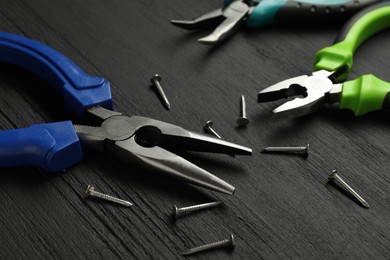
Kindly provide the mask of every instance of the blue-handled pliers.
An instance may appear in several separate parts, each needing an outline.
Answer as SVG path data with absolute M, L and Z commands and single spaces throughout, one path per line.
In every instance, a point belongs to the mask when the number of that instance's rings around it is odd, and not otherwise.
M 312 23 L 328 23 L 340 20 L 345 20 L 360 10 L 372 4 L 388 0 L 286 0 L 224 0 L 224 7 L 212 11 L 192 20 L 171 20 L 171 23 L 185 29 L 202 29 L 208 27 L 217 27 L 211 34 L 198 40 L 200 43 L 209 44 L 215 44 L 220 42 L 230 36 L 245 22 L 250 28 L 259 28 L 275 22 L 284 22 L 288 24 L 300 21 Z
M 144 117 L 134 116 L 129 117 L 113 110 L 110 88 L 110 83 L 102 77 L 94 77 L 86 74 L 70 60 L 58 52 L 47 46 L 33 40 L 7 33 L 0 32 L 0 61 L 14 64 L 30 70 L 49 82 L 63 97 L 66 107 L 80 119 L 93 122 L 97 126 L 83 125 L 74 125 L 69 121 L 33 125 L 28 128 L 0 131 L 0 167 L 11 167 L 29 165 L 38 166 L 47 171 L 62 171 L 82 160 L 81 146 L 113 155 L 125 161 L 144 166 L 197 185 L 217 191 L 229 194 L 234 193 L 234 187 L 201 168 L 165 149 L 200 151 L 231 154 L 251 155 L 252 150 L 246 147 L 201 134 L 186 130 L 178 126 Z

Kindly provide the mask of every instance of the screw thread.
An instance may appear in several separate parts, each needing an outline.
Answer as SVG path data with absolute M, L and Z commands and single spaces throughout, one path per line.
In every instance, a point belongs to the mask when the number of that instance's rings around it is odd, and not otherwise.
M 133 204 L 128 201 L 123 200 L 112 196 L 108 195 L 95 191 L 91 191 L 90 194 L 91 196 L 103 199 L 104 200 L 119 204 L 126 206 L 133 206 L 131 205 Z
M 215 242 L 199 246 L 192 248 L 185 252 L 184 255 L 188 255 L 204 251 L 212 249 L 226 247 L 232 245 L 232 243 L 230 239 L 226 239 L 224 240 Z
M 213 207 L 217 206 L 221 204 L 221 202 L 209 202 L 211 203 L 206 203 L 192 206 L 179 208 L 176 209 L 176 217 L 177 217 L 191 213 L 197 211 Z
M 263 150 L 265 152 L 278 152 L 295 153 L 306 153 L 307 151 L 307 147 L 268 147 Z

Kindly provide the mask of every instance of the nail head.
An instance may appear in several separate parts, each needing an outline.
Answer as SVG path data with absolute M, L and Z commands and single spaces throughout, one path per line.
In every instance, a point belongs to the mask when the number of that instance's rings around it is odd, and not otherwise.
M 248 125 L 249 121 L 247 118 L 243 117 L 242 117 L 237 120 L 237 124 L 240 126 L 244 126 Z
M 85 191 L 86 196 L 89 196 L 90 195 L 93 190 L 94 192 L 94 187 L 92 185 L 88 185 L 86 192 Z
M 335 176 L 338 172 L 337 170 L 333 170 L 331 174 L 329 175 L 328 179 L 333 180 Z
M 154 84 L 156 80 L 159 81 L 161 81 L 161 76 L 159 74 L 155 74 L 151 79 L 150 81 L 152 81 L 150 82 Z
M 209 120 L 210 121 L 207 121 L 203 128 L 205 131 L 209 129 L 208 128 L 213 126 L 213 121 Z

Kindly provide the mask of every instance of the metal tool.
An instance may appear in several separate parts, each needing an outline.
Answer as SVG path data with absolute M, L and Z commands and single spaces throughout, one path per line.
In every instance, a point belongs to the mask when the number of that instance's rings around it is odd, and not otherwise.
M 339 109 L 351 109 L 356 116 L 364 115 L 369 112 L 382 109 L 387 110 L 390 108 L 390 84 L 379 79 L 371 75 L 365 75 L 355 80 L 340 83 L 347 78 L 352 66 L 352 60 L 354 51 L 368 38 L 378 32 L 386 28 L 390 27 L 390 3 L 388 2 L 374 5 L 358 13 L 348 21 L 339 34 L 334 45 L 323 49 L 318 52 L 315 59 L 315 71 L 311 76 L 303 75 L 280 82 L 259 92 L 258 97 L 258 102 L 266 102 L 286 98 L 290 100 L 273 110 L 274 115 L 291 117 L 300 116 L 316 111 L 325 104 L 339 103 Z
M 157 74 L 156 74 L 150 79 L 151 83 L 155 86 L 160 96 L 162 101 L 163 101 L 164 106 L 169 110 L 170 110 L 170 104 L 162 87 L 160 83 L 162 77 Z
M 212 135 L 220 139 L 222 139 L 222 137 L 212 128 L 213 124 L 213 121 L 209 120 L 210 121 L 207 121 L 205 125 L 203 127 L 204 132 Z
M 330 181 L 334 181 L 340 185 L 351 195 L 363 206 L 367 208 L 369 208 L 369 204 L 355 191 L 338 175 L 337 170 L 333 170 L 329 177 L 328 178 Z
M 262 152 L 265 153 L 285 153 L 300 154 L 308 157 L 310 145 L 309 146 L 309 142 L 306 146 L 300 147 L 268 147 L 263 149 Z
M 178 208 L 175 204 L 173 214 L 174 218 L 176 219 L 182 216 L 195 212 L 206 209 L 210 208 L 215 207 L 221 204 L 222 203 L 218 201 L 216 202 L 212 202 L 201 204 L 185 207 Z
M 215 242 L 199 246 L 192 248 L 183 253 L 182 255 L 190 255 L 201 252 L 213 249 L 222 248 L 229 248 L 231 249 L 235 247 L 236 243 L 235 244 L 235 239 L 233 234 L 231 234 L 229 239 L 227 239 L 220 241 Z
M 215 44 L 220 42 L 232 35 L 245 22 L 250 28 L 257 28 L 265 26 L 275 22 L 288 24 L 300 22 L 306 24 L 315 22 L 316 24 L 321 23 L 325 24 L 343 21 L 360 10 L 372 4 L 380 2 L 380 0 L 337 0 L 333 1 L 325 0 L 295 0 L 291 1 L 285 0 L 224 0 L 225 6 L 212 11 L 192 20 L 171 20 L 171 23 L 179 27 L 192 30 L 197 29 L 216 28 L 211 34 L 198 40 L 200 43 L 209 44 Z
M 77 116 L 86 125 L 74 125 L 69 121 L 45 124 L 36 124 L 27 128 L 4 131 L 0 131 L 0 167 L 9 167 L 29 165 L 34 165 L 42 168 L 47 171 L 62 171 L 82 160 L 81 147 L 98 151 L 130 163 L 166 174 L 205 188 L 229 194 L 234 193 L 234 187 L 217 177 L 168 150 L 185 150 L 232 154 L 251 155 L 252 149 L 202 134 L 186 130 L 178 126 L 149 118 L 137 116 L 126 116 L 121 113 L 112 110 L 112 102 L 109 82 L 105 78 L 89 76 L 70 60 L 58 52 L 38 42 L 22 37 L 6 33 L 0 33 L 0 61 L 11 63 L 32 71 L 48 81 L 63 97 L 66 107 Z
M 246 115 L 246 105 L 245 96 L 243 95 L 241 95 L 241 116 L 237 121 L 238 125 L 240 126 L 244 126 L 248 125 L 249 121 Z
M 88 185 L 86 192 L 86 196 L 89 197 L 93 197 L 98 198 L 111 202 L 122 205 L 128 207 L 129 207 L 133 205 L 131 202 L 124 200 L 108 195 L 95 191 L 94 187 L 92 185 Z

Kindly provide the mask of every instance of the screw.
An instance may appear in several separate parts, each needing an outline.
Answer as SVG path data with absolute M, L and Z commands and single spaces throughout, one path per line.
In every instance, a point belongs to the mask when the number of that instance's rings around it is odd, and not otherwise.
M 161 86 L 160 82 L 162 77 L 157 74 L 155 74 L 150 80 L 152 84 L 154 84 L 159 94 L 162 99 L 163 103 L 169 111 L 170 107 L 170 104 L 164 92 L 162 87 Z
M 86 192 L 86 196 L 89 197 L 94 197 L 98 198 L 115 203 L 128 207 L 133 205 L 130 202 L 108 195 L 95 191 L 94 187 L 92 185 L 88 185 Z
M 270 153 L 274 152 L 287 153 L 301 154 L 307 156 L 309 153 L 309 146 L 310 148 L 309 142 L 306 146 L 302 147 L 268 147 L 262 150 L 263 153 Z
M 244 95 L 241 95 L 241 117 L 238 119 L 237 120 L 238 125 L 241 126 L 246 126 L 249 122 L 248 118 L 246 116 L 246 103 Z
M 209 120 L 210 121 L 207 121 L 205 125 L 203 127 L 204 132 L 215 136 L 220 139 L 222 139 L 222 137 L 216 132 L 215 131 L 212 127 L 213 125 L 213 121 Z
M 331 181 L 337 181 L 344 189 L 361 203 L 361 205 L 367 208 L 369 208 L 369 204 L 356 192 L 338 175 L 337 170 L 333 170 L 329 177 L 327 178 Z
M 201 204 L 185 207 L 178 208 L 175 204 L 174 206 L 174 210 L 173 215 L 175 219 L 184 215 L 188 214 L 201 210 L 217 206 L 221 204 L 221 202 L 217 201 L 219 202 L 213 202 Z
M 192 248 L 183 253 L 182 255 L 191 255 L 196 253 L 201 252 L 208 250 L 219 248 L 234 248 L 235 244 L 234 234 L 231 234 L 229 239 L 227 239 L 220 241 L 215 242 L 199 246 Z

